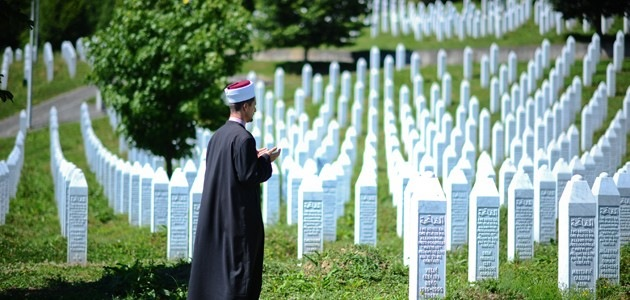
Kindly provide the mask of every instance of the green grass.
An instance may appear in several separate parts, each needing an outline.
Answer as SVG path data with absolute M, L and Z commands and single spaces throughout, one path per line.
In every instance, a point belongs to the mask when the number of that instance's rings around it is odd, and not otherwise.
M 55 96 L 87 84 L 86 77 L 89 72 L 89 67 L 87 63 L 78 61 L 76 74 L 74 78 L 69 77 L 67 66 L 60 53 L 54 53 L 54 77 L 51 82 L 47 82 L 46 69 L 43 57 L 40 52 L 37 62 L 34 64 L 32 98 L 32 106 L 36 105 Z M 11 101 L 1 104 L 0 116 L 0 120 L 12 115 L 27 107 L 27 90 L 24 79 L 24 60 L 19 62 L 15 61 L 11 64 L 8 77 L 3 77 L 2 81 L 8 83 L 7 89 L 14 95 L 13 104 Z
M 12 200 L 6 226 L 0 226 L 0 299 L 86 299 L 185 299 L 190 265 L 184 261 L 166 261 L 166 232 L 150 233 L 148 229 L 129 226 L 126 215 L 114 214 L 94 176 L 88 169 L 78 123 L 60 125 L 60 140 L 65 157 L 84 171 L 89 186 L 88 249 L 88 264 L 84 266 L 66 265 L 66 241 L 60 234 L 50 171 L 49 138 L 47 129 L 29 132 L 26 142 L 26 156 L 17 198 Z M 354 219 L 354 203 L 350 200 L 338 222 L 337 241 L 325 243 L 324 252 L 307 255 L 302 261 L 297 259 L 297 227 L 280 224 L 266 228 L 265 254 L 262 299 L 407 299 L 408 281 L 408 268 L 402 264 L 402 240 L 395 235 L 396 211 L 389 196 L 381 111 L 378 152 L 378 242 L 376 247 L 353 245 Z M 501 218 L 499 279 L 479 282 L 473 285 L 467 282 L 467 246 L 447 253 L 447 299 L 558 299 L 568 295 L 573 299 L 591 299 L 590 295 L 575 293 L 563 295 L 557 290 L 557 244 L 535 245 L 535 258 L 525 261 L 507 262 L 507 210 L 501 209 Z M 271 82 L 275 68 L 281 65 L 285 70 L 285 104 L 291 107 L 294 90 L 301 85 L 300 75 L 301 63 L 247 62 L 242 71 L 255 70 L 259 77 Z M 630 299 L 630 245 L 621 250 L 621 285 L 610 285 L 604 282 L 598 282 L 598 299 Z M 617 73 L 617 94 L 609 100 L 608 124 L 621 105 L 626 89 L 630 84 L 630 61 L 626 59 L 622 73 Z M 94 130 L 107 149 L 117 154 L 117 137 L 105 118 L 92 121 Z M 479 88 L 479 66 L 475 65 L 470 93 L 479 99 L 481 107 L 488 107 L 489 89 Z M 459 86 L 462 76 L 462 67 L 448 65 L 448 71 L 452 76 L 453 105 L 447 109 L 452 114 L 459 101 Z M 598 82 L 605 80 L 605 67 L 608 61 L 602 61 L 598 66 L 593 87 L 583 87 L 583 105 L 589 100 Z M 398 91 L 401 84 L 411 86 L 408 68 L 395 73 L 395 114 L 398 109 Z M 437 81 L 435 65 L 422 68 L 425 96 L 427 96 L 432 82 Z M 359 134 L 356 145 L 359 150 L 351 181 L 356 182 L 362 161 L 361 151 L 366 137 Z M 14 138 L 0 139 L 0 157 L 6 157 L 14 143 Z M 313 63 L 314 71 L 324 74 L 324 84 L 328 83 L 327 64 Z M 48 89 L 50 98 L 61 88 L 51 86 L 62 85 L 60 74 Z M 312 122 L 319 108 L 307 101 L 307 112 Z M 571 68 L 572 75 L 564 83 L 569 84 L 573 75 L 581 75 L 581 61 Z M 352 70 L 355 66 L 342 64 L 341 70 Z M 525 69 L 525 63 L 518 63 L 518 74 Z M 19 72 L 12 69 L 8 84 Z M 594 142 L 603 133 L 602 129 L 595 133 Z M 367 127 L 367 115 L 363 115 L 363 128 Z M 542 38 L 538 37 L 533 44 L 539 45 Z M 492 114 L 492 122 L 498 119 L 498 114 Z M 20 88 L 10 88 L 16 95 Z M 285 220 L 283 208 L 279 219 Z M 630 156 L 626 153 L 623 161 L 629 160 Z M 395 47 L 391 40 L 387 45 Z

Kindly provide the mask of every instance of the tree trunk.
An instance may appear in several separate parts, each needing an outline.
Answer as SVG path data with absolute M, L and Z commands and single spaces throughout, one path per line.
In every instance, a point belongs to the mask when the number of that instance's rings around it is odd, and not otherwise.
M 308 62 L 308 56 L 309 48 L 307 47 L 302 48 L 304 49 L 303 58 L 303 62 L 306 63 Z
M 166 164 L 166 171 L 169 178 L 170 179 L 173 172 L 172 157 L 164 157 Z

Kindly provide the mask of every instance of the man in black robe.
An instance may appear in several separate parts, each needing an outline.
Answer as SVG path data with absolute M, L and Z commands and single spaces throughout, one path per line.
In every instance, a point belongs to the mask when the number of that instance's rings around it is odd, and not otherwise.
M 208 144 L 204 185 L 199 213 L 189 284 L 188 299 L 258 299 L 261 291 L 264 241 L 264 230 L 261 212 L 260 184 L 269 179 L 272 173 L 271 163 L 279 156 L 279 149 L 256 149 L 255 138 L 244 128 L 245 122 L 251 122 L 256 109 L 256 103 L 253 83 L 247 79 L 228 85 L 224 91 L 226 99 L 230 107 L 230 119 L 214 133 Z

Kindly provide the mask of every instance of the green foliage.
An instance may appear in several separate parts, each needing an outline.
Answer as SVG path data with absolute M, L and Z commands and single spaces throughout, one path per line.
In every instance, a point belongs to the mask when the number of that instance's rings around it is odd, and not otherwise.
M 269 0 L 261 0 L 258 4 L 259 14 L 254 18 L 260 41 L 266 48 L 285 47 L 303 47 L 305 52 L 304 59 L 307 60 L 308 50 L 324 45 L 335 46 L 352 45 L 364 26 L 364 18 L 368 14 L 369 9 L 365 0 Z
M 172 168 L 170 162 L 172 158 L 179 158 L 189 154 L 192 146 L 188 140 L 194 138 L 196 125 L 216 129 L 225 121 L 228 115 L 228 109 L 220 98 L 228 77 L 238 70 L 243 60 L 249 58 L 252 52 L 248 27 L 249 13 L 240 6 L 240 1 L 193 1 L 187 4 L 176 1 L 138 1 L 126 0 L 116 12 L 107 30 L 99 31 L 89 44 L 90 54 L 94 58 L 92 80 L 103 91 L 105 100 L 121 117 L 121 130 L 135 146 L 165 158 L 169 174 Z
M 19 45 L 19 38 L 20 34 L 32 28 L 34 24 L 28 15 L 27 15 L 30 10 L 30 1 L 14 1 L 0 0 L 0 49 L 4 49 L 5 46 L 15 47 Z
M 579 19 L 586 19 L 594 26 L 598 33 L 601 33 L 600 21 L 602 16 L 608 17 L 613 16 L 619 16 L 630 15 L 630 1 L 608 0 L 600 0 L 596 1 L 588 0 L 551 0 L 550 2 L 554 5 L 554 10 L 562 13 L 564 19 L 578 18 Z
M 45 42 L 50 42 L 55 47 L 59 47 L 63 41 L 68 40 L 74 42 L 80 37 L 84 37 L 91 36 L 97 29 L 105 27 L 112 15 L 113 9 L 119 1 L 115 0 L 94 1 L 88 0 L 52 0 L 40 1 L 40 19 L 39 30 L 41 45 Z

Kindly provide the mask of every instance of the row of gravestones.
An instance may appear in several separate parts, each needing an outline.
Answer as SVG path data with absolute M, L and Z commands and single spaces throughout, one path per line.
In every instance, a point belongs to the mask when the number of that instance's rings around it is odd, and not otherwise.
M 371 1 L 371 9 L 372 13 L 369 19 L 372 37 L 378 36 L 380 32 L 389 33 L 393 36 L 414 34 L 415 41 L 434 34 L 438 41 L 451 38 L 456 35 L 460 40 L 470 37 L 475 39 L 493 34 L 499 39 L 506 33 L 513 31 L 524 24 L 531 16 L 531 1 L 516 1 L 512 0 L 505 3 L 498 1 L 482 1 L 480 10 L 470 1 L 465 1 L 461 12 L 458 12 L 454 5 L 448 0 L 445 5 L 440 1 L 426 5 L 422 1 L 417 4 L 413 1 L 395 0 Z
M 71 162 L 67 161 L 62 152 L 58 128 L 57 109 L 53 106 L 50 110 L 50 119 L 49 121 L 51 169 L 54 185 L 55 197 L 62 236 L 66 237 L 67 243 L 67 263 L 87 264 L 88 222 L 88 186 L 83 171 Z
M 616 125 L 621 131 L 621 124 L 617 124 L 616 120 L 615 122 L 611 123 L 611 127 L 608 128 L 614 128 Z M 415 231 L 414 231 L 409 234 L 412 238 L 414 238 L 416 237 L 418 233 Z M 387 118 L 387 111 L 386 114 L 386 124 L 388 123 Z M 624 136 L 627 131 L 628 130 L 623 130 Z M 430 140 L 432 141 L 428 144 L 434 144 L 433 140 Z M 491 166 L 490 167 L 491 172 L 493 172 Z M 473 150 L 473 158 L 474 156 L 474 147 Z M 624 121 L 620 121 L 618 122 L 624 123 Z M 387 138 L 386 139 L 386 145 L 387 143 Z M 618 112 L 618 116 L 620 116 L 620 115 Z M 626 151 L 622 152 L 620 153 L 626 153 L 624 152 Z M 606 107 L 605 105 L 602 107 Z M 575 164 L 579 164 L 579 162 Z M 622 118 L 625 119 L 625 117 Z M 394 128 L 396 127 L 394 126 L 393 126 Z M 576 169 L 574 168 L 573 168 L 574 170 Z M 387 131 L 387 126 L 386 129 Z M 387 135 L 385 136 L 387 137 Z M 625 144 L 624 142 L 623 144 Z M 531 177 L 530 175 L 529 177 Z M 392 186 L 391 184 L 390 186 Z M 407 211 L 406 209 L 405 211 Z M 392 114 L 393 116 L 393 113 Z M 393 120 L 393 117 L 392 118 Z M 439 144 L 439 141 L 438 142 Z M 481 161 L 481 158 L 480 159 Z M 479 169 L 478 170 L 479 172 Z M 426 290 L 425 291 L 426 293 Z
M 25 140 L 27 131 L 26 126 L 26 114 L 24 110 L 21 110 L 19 119 L 20 129 L 17 134 L 13 148 L 6 160 L 0 160 L 0 226 L 6 224 L 6 217 L 9 211 L 11 199 L 15 198 L 16 196 L 22 168 L 24 163 Z
M 594 293 L 597 278 L 605 278 L 614 283 L 619 283 L 620 261 L 620 247 L 628 243 L 627 238 L 630 231 L 623 218 L 629 218 L 630 174 L 624 169 L 615 174 L 614 179 L 603 173 L 596 179 L 592 189 L 579 174 L 572 177 L 562 195 L 560 202 L 556 203 L 553 185 L 544 179 L 533 185 L 524 171 L 519 171 L 509 188 L 507 257 L 509 261 L 534 258 L 534 241 L 547 242 L 551 239 L 558 239 L 558 286 L 562 289 L 587 289 Z M 410 265 L 409 289 L 410 299 L 444 297 L 446 293 L 446 251 L 458 245 L 468 244 L 468 280 L 472 282 L 485 279 L 496 279 L 499 275 L 499 259 L 500 205 L 499 194 L 492 178 L 479 176 L 471 191 L 462 172 L 458 170 L 443 191 L 438 179 L 430 172 L 414 175 L 405 189 L 407 205 L 406 226 L 412 230 L 405 238 L 405 261 Z M 558 215 L 558 236 L 556 237 L 555 219 L 553 215 L 557 205 Z
M 18 62 L 24 60 L 24 80 L 28 80 L 31 66 L 30 59 L 33 63 L 37 62 L 37 49 L 36 47 L 30 52 L 31 46 L 27 44 L 24 52 L 19 48 L 14 51 L 11 47 L 6 47 L 3 52 L 2 61 L 0 65 L 0 72 L 3 76 L 0 88 L 3 89 L 7 88 L 9 73 L 9 68 L 14 61 Z M 62 57 L 66 63 L 70 77 L 73 79 L 76 73 L 77 59 L 83 61 L 87 61 L 87 50 L 82 38 L 79 38 L 76 42 L 76 49 L 71 42 L 67 41 L 62 42 L 61 47 L 61 51 Z M 54 57 L 51 43 L 46 42 L 44 45 L 43 56 L 44 62 L 46 69 L 46 77 L 48 82 L 52 81 L 54 77 Z
M 89 167 L 102 187 L 110 207 L 118 214 L 127 214 L 129 223 L 134 226 L 148 226 L 153 233 L 162 227 L 166 227 L 167 233 L 167 251 L 166 255 L 167 259 L 192 258 L 193 243 L 196 230 L 198 212 L 200 204 L 205 170 L 205 150 L 197 166 L 192 160 L 188 160 L 183 168 L 176 168 L 170 179 L 162 166 L 155 169 L 147 162 L 143 166 L 137 161 L 133 162 L 125 161 L 105 148 L 93 131 L 87 105 L 83 103 L 81 109 L 81 127 L 85 148 L 85 153 Z

